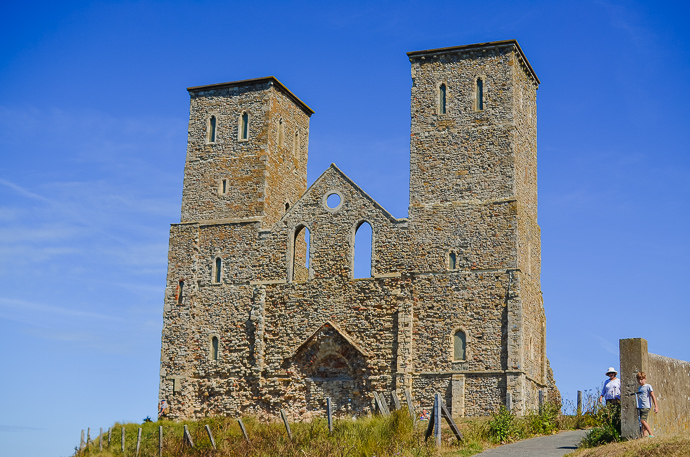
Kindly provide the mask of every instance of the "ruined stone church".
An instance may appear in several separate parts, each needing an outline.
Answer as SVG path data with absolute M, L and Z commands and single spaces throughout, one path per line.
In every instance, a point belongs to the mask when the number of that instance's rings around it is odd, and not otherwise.
M 162 341 L 159 396 L 170 404 L 170 418 L 185 419 L 213 415 L 275 417 L 281 408 L 297 419 L 324 415 L 326 396 L 331 398 L 335 415 L 363 415 L 374 410 L 374 394 L 410 391 L 416 405 L 429 408 L 438 391 L 454 416 L 485 416 L 506 403 L 520 415 L 536 407 L 540 390 L 550 399 L 560 400 L 546 355 L 546 326 L 540 281 L 540 228 L 537 221 L 537 142 L 536 92 L 540 81 L 515 39 L 407 53 L 412 67 L 409 207 L 408 218 L 395 218 L 333 164 L 307 188 L 309 123 L 313 110 L 273 76 L 190 88 L 191 104 L 180 223 L 171 225 Z M 371 226 L 371 272 L 368 278 L 354 278 L 354 243 L 356 231 L 365 223 Z

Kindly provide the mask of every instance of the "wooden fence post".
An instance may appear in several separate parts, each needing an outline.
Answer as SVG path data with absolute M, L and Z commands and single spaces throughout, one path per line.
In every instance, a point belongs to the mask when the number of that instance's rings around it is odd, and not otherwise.
M 163 426 L 159 426 L 159 457 L 162 457 L 163 449 Z
M 405 389 L 404 393 L 406 400 L 407 405 L 409 414 L 410 414 L 413 420 L 413 422 L 416 422 L 416 413 L 412 399 L 410 390 L 409 389 Z
M 459 430 L 457 426 L 454 422 L 449 412 L 441 400 L 441 413 L 446 420 L 449 426 L 456 437 L 459 441 L 463 441 L 462 435 Z
M 125 449 L 125 427 L 122 427 L 121 432 L 121 451 L 124 455 Z
M 435 398 L 434 403 L 434 405 L 432 409 L 432 412 L 429 418 L 427 428 L 425 432 L 425 441 L 433 434 L 436 420 L 435 414 L 436 404 L 435 405 L 436 400 Z
M 385 401 L 382 394 L 377 393 L 379 392 L 374 391 L 373 394 L 378 408 L 382 415 L 387 416 L 391 415 L 390 414 L 390 413 L 386 406 Z
M 290 440 L 292 440 L 292 435 L 288 421 L 287 416 L 284 410 L 282 408 L 280 411 L 281 416 L 288 434 Z
M 216 450 L 216 445 L 209 425 L 205 425 L 205 428 L 210 439 L 213 449 Z
M 544 400 L 544 394 L 543 390 L 539 390 L 538 392 L 539 410 L 540 414 L 542 412 Z
M 385 397 L 384 393 L 380 392 L 382 393 L 379 393 L 379 397 L 382 403 L 385 413 L 386 416 L 390 416 L 390 411 L 389 407 L 388 402 Z
M 188 430 L 188 426 L 186 425 L 184 425 L 184 436 L 183 434 L 184 440 L 186 440 L 191 447 L 194 447 L 194 443 L 193 442 L 190 434 Z
M 101 451 L 102 453 L 103 445 L 102 447 L 103 441 L 103 435 L 102 428 L 99 428 L 99 451 Z
M 111 443 L 111 436 L 112 430 L 109 426 L 108 431 L 108 448 L 110 447 Z
M 512 394 L 509 392 L 507 392 L 506 395 L 506 410 L 510 412 L 512 409 Z
M 434 412 L 433 412 L 435 419 L 435 436 L 436 446 L 439 447 L 441 446 L 441 401 L 441 397 L 439 393 L 435 393 Z
M 328 426 L 329 430 L 329 434 L 330 434 L 334 433 L 333 432 L 332 411 L 331 398 L 329 397 L 326 398 L 327 416 Z
M 400 410 L 402 409 L 400 400 L 398 394 L 396 390 L 392 390 L 391 393 L 391 397 L 392 395 L 395 410 Z
M 88 448 L 90 441 L 91 443 L 90 434 L 90 426 L 89 428 L 88 426 L 87 431 L 86 445 Z
M 246 429 L 241 419 L 241 418 L 237 420 L 239 424 L 245 439 L 249 444 L 250 442 Z
M 582 391 L 577 390 L 577 405 L 576 414 L 579 415 L 577 416 L 582 415 Z
M 142 429 L 140 428 L 138 428 L 137 440 L 136 449 L 136 457 L 140 456 L 139 455 L 141 440 Z
M 80 444 L 79 448 L 80 452 L 84 447 L 84 431 L 82 428 L 81 433 Z

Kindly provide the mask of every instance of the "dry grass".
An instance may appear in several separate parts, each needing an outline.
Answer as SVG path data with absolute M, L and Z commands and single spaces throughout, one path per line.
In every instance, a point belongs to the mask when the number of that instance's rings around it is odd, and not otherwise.
M 690 436 L 675 436 L 673 437 L 660 437 L 639 439 L 620 443 L 615 443 L 588 449 L 582 449 L 566 455 L 569 457 L 675 457 L 685 457 L 690 456 Z
M 349 419 L 335 420 L 333 433 L 329 434 L 326 419 L 316 419 L 310 422 L 290 423 L 294 439 L 289 439 L 282 423 L 263 423 L 249 417 L 243 419 L 252 443 L 246 443 L 236 420 L 224 417 L 211 417 L 198 421 L 173 422 L 167 421 L 139 424 L 114 424 L 110 447 L 105 434 L 103 451 L 98 450 L 98 436 L 84 449 L 74 454 L 79 457 L 122 457 L 120 431 L 125 428 L 125 456 L 134 456 L 138 429 L 142 429 L 140 457 L 158 456 L 158 426 L 164 426 L 164 456 L 169 457 L 281 457 L 439 457 L 469 457 L 494 446 L 500 441 L 508 441 L 492 432 L 496 427 L 491 425 L 500 419 L 509 420 L 510 430 L 516 434 L 510 437 L 510 441 L 518 440 L 537 435 L 554 433 L 558 429 L 574 429 L 582 419 L 555 415 L 553 408 L 544 408 L 543 414 L 532 413 L 521 419 L 506 414 L 489 417 L 460 419 L 457 423 L 464 437 L 463 442 L 458 442 L 444 422 L 442 436 L 442 448 L 436 448 L 432 439 L 425 440 L 423 436 L 428 423 L 418 421 L 415 428 L 406 411 L 396 411 L 389 417 L 363 417 L 353 421 Z M 182 440 L 183 428 L 186 424 L 195 446 L 191 448 Z M 211 428 L 218 450 L 213 450 L 205 429 L 206 424 Z

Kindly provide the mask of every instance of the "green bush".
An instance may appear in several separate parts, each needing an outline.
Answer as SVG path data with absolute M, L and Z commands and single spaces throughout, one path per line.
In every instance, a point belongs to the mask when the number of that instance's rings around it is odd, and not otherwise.
M 495 443 L 505 443 L 521 439 L 524 437 L 524 431 L 522 426 L 521 428 L 513 413 L 505 408 L 505 406 L 501 406 L 497 412 L 493 414 L 491 419 L 489 422 L 489 438 Z
M 534 411 L 528 414 L 526 418 L 529 435 L 550 435 L 557 431 L 559 427 L 560 405 L 553 403 L 546 403 L 542 406 L 541 411 Z
M 621 441 L 621 428 L 620 405 L 608 405 L 608 406 L 596 408 L 595 410 L 586 414 L 589 422 L 594 428 L 586 435 L 581 444 L 582 447 L 593 447 L 605 444 Z

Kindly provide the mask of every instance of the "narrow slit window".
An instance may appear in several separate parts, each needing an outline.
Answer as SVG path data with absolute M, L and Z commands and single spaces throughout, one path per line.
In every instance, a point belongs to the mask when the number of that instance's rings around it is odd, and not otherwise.
M 220 283 L 221 281 L 222 261 L 220 257 L 219 257 L 215 259 L 214 268 L 214 272 L 213 277 L 214 283 Z
M 449 269 L 451 270 L 455 270 L 457 267 L 457 260 L 456 253 L 452 252 L 450 252 L 449 255 Z
M 180 280 L 178 284 L 178 290 L 177 303 L 182 305 L 183 299 L 184 281 L 182 280 Z
M 282 119 L 279 120 L 278 133 L 278 143 L 279 147 L 283 147 L 284 143 L 284 124 Z
M 354 251 L 354 278 L 368 278 L 372 276 L 373 229 L 371 225 L 367 222 L 362 222 L 356 230 L 355 234 Z
M 309 279 L 310 249 L 310 230 L 303 226 L 296 230 L 295 236 L 293 241 L 292 280 L 295 281 L 304 281 Z
M 454 361 L 464 361 L 466 358 L 466 337 L 465 332 L 461 330 L 457 330 L 454 335 L 453 339 L 454 357 Z
M 227 193 L 228 189 L 228 181 L 227 179 L 223 179 L 221 183 L 221 194 L 224 195 Z
M 480 111 L 484 109 L 483 98 L 483 80 L 479 77 L 476 82 L 476 108 L 479 112 Z
M 247 140 L 248 138 L 248 115 L 245 111 L 241 116 L 240 131 L 240 139 L 243 140 Z
M 284 206 L 285 208 L 285 212 L 287 212 L 289 210 L 290 206 L 289 202 L 285 202 Z
M 297 156 L 298 151 L 299 147 L 299 132 L 295 132 L 293 144 L 293 155 L 296 156 Z
M 219 339 L 215 336 L 213 336 L 211 340 L 211 352 L 210 357 L 211 355 L 211 360 L 216 361 L 218 360 L 219 348 Z
M 438 114 L 446 114 L 446 86 L 445 84 L 441 84 L 439 88 L 439 109 Z
M 216 117 L 212 115 L 209 121 L 208 136 L 208 141 L 213 144 L 216 140 Z

